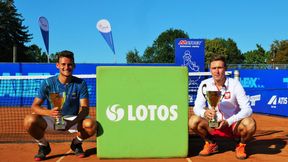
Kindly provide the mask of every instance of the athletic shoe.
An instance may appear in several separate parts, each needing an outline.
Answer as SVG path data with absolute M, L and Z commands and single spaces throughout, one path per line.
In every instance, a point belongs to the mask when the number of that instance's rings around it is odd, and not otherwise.
M 49 142 L 47 146 L 38 145 L 39 147 L 38 153 L 34 156 L 35 161 L 39 161 L 44 160 L 46 159 L 46 155 L 48 155 L 51 151 L 51 149 L 49 144 Z
M 82 148 L 82 143 L 74 144 L 74 138 L 73 141 L 72 141 L 70 146 L 71 150 L 73 150 L 74 151 L 76 156 L 80 158 L 86 157 L 85 156 L 85 154 Z
M 200 151 L 199 155 L 202 156 L 207 156 L 215 153 L 218 152 L 218 145 L 215 143 L 210 143 L 206 141 L 202 151 Z
M 241 160 L 246 159 L 247 156 L 245 152 L 245 148 L 246 144 L 240 143 L 239 143 L 236 148 L 235 153 L 236 151 L 236 158 L 241 159 Z

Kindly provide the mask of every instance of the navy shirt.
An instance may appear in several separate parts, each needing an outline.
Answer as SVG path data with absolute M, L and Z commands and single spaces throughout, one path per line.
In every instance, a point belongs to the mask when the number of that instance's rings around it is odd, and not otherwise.
M 65 98 L 62 109 L 62 115 L 77 115 L 79 112 L 80 103 L 80 99 L 89 98 L 89 95 L 86 82 L 83 79 L 72 76 L 71 82 L 67 84 L 63 84 L 59 81 L 58 76 L 58 75 L 45 79 L 42 83 L 39 90 L 37 97 L 43 100 L 47 100 L 48 102 L 48 109 L 50 109 L 54 107 L 49 97 L 51 93 L 57 93 L 65 97 Z

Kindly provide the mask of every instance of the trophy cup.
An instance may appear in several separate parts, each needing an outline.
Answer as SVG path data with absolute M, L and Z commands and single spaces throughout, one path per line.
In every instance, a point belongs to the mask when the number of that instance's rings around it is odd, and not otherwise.
M 203 93 L 204 96 L 207 100 L 210 105 L 215 112 L 216 110 L 216 108 L 220 100 L 221 96 L 221 91 L 206 91 L 206 94 Z M 209 127 L 213 128 L 217 128 L 219 125 L 219 123 L 217 121 L 217 115 L 215 115 L 213 119 L 208 122 L 209 126 Z
M 65 101 L 65 93 L 64 91 L 62 96 L 58 93 L 50 93 L 50 100 L 52 103 L 54 107 L 58 107 L 59 111 L 61 112 L 63 106 Z M 56 118 L 55 117 L 54 129 L 57 130 L 64 130 L 65 128 L 65 123 L 64 119 L 62 115 L 61 115 Z

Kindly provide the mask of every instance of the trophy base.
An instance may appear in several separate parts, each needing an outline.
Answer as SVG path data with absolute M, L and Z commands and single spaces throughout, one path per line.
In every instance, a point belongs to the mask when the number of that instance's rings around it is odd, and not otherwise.
M 61 118 L 57 118 L 55 119 L 54 128 L 56 130 L 65 130 L 66 124 L 66 122 L 65 122 L 63 117 L 59 117 Z
M 65 123 L 61 124 L 55 124 L 54 127 L 55 130 L 65 130 L 66 125 L 65 124 Z
M 219 127 L 219 123 L 215 120 L 216 121 L 209 121 L 209 123 L 208 123 L 210 128 L 215 128 Z

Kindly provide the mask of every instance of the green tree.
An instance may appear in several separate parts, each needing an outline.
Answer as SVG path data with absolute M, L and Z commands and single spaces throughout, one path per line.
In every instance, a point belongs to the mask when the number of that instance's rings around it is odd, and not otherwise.
M 35 44 L 32 45 L 26 48 L 26 51 L 24 53 L 26 57 L 25 60 L 25 62 L 39 62 L 46 63 L 47 61 L 47 54 L 46 52 L 42 52 L 42 49 Z M 59 53 L 53 54 L 53 53 L 49 55 L 49 59 L 51 63 L 57 61 L 57 54 Z
M 45 52 L 41 52 L 42 49 L 37 46 L 38 45 L 32 44 L 34 45 L 29 46 L 25 52 L 25 55 L 29 57 L 26 57 L 31 59 L 29 60 L 25 60 L 28 62 L 47 62 L 47 56 Z M 50 59 L 51 61 L 51 58 Z
M 24 19 L 23 20 L 21 14 L 17 13 L 17 10 L 14 5 L 14 1 L 12 0 L 7 0 L 6 2 L 4 1 L 0 1 L 0 62 L 12 62 L 13 60 L 13 46 L 17 46 L 17 54 L 16 61 L 19 62 L 32 61 L 30 60 L 34 60 L 28 56 L 25 52 L 28 48 L 23 44 L 27 42 L 28 42 L 32 39 L 32 35 L 28 33 L 28 27 L 21 24 L 23 23 Z
M 139 53 L 135 48 L 134 51 L 129 51 L 126 56 L 127 63 L 140 63 L 141 61 L 141 57 L 140 59 Z
M 280 41 L 277 40 L 275 41 L 271 44 L 271 46 L 269 54 L 270 57 L 269 58 L 268 63 L 283 64 L 288 64 L 288 40 L 284 40 Z
M 265 64 L 267 62 L 268 56 L 268 52 L 267 52 L 263 49 L 261 45 L 257 44 L 256 45 L 257 49 L 250 51 L 247 52 L 243 54 L 244 58 L 245 58 L 244 60 L 244 64 Z
M 233 41 L 235 40 L 233 40 L 229 38 L 228 38 L 226 42 L 226 47 L 228 52 L 227 61 L 230 64 L 239 64 L 243 63 L 244 58 L 240 50 L 238 49 L 237 44 L 237 43 Z
M 189 38 L 187 33 L 181 30 L 177 29 L 168 29 L 168 30 L 160 34 L 157 39 L 153 42 L 152 47 L 148 46 L 144 52 L 143 56 L 141 57 L 140 57 L 138 52 L 136 53 L 132 51 L 129 51 L 127 55 L 126 59 L 128 63 L 132 63 L 131 60 L 136 61 L 139 59 L 139 63 L 143 62 L 144 63 L 174 63 L 175 61 L 175 55 L 174 51 L 175 47 L 174 44 L 174 40 L 177 38 Z M 128 54 L 129 54 L 129 58 L 128 55 Z
M 243 61 L 244 57 L 242 56 L 241 52 L 238 48 L 236 43 L 231 39 L 229 38 L 226 40 L 222 38 L 216 38 L 212 40 L 206 39 L 205 42 L 205 64 L 208 65 L 209 65 L 211 58 L 214 55 L 223 55 L 227 60 L 227 64 L 234 64 L 243 63 Z
M 50 63 L 54 62 L 55 64 L 57 61 L 57 57 L 60 52 L 55 53 L 57 54 L 53 54 L 53 53 L 49 55 L 49 57 Z M 47 62 L 47 55 L 46 57 L 45 55 L 46 59 L 44 62 Z M 45 52 L 44 54 L 46 55 Z

